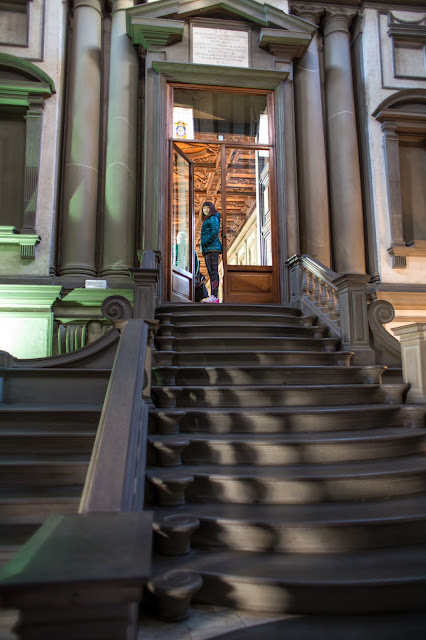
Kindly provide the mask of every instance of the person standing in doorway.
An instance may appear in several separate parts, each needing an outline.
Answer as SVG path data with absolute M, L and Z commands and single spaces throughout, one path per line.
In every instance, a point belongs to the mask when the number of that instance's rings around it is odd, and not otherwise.
M 202 222 L 201 233 L 201 250 L 204 257 L 211 284 L 211 295 L 203 300 L 204 303 L 219 303 L 218 295 L 219 281 L 218 265 L 219 261 L 219 256 L 222 252 L 222 245 L 219 238 L 220 224 L 220 215 L 212 202 L 207 201 L 203 203 L 201 213 Z

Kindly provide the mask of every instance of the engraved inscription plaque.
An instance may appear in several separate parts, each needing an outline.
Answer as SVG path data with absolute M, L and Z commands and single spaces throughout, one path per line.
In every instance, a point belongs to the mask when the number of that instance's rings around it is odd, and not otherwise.
M 224 29 L 216 29 L 193 26 L 192 59 L 193 63 L 218 65 L 219 66 L 249 67 L 249 57 L 248 32 L 244 31 Z

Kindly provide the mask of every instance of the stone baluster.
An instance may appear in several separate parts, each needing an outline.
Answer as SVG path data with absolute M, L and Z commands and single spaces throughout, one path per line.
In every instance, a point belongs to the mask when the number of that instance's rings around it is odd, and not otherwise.
M 95 257 L 98 179 L 101 81 L 101 27 L 103 0 L 74 0 L 72 42 L 67 103 L 66 133 L 62 214 L 60 271 L 60 275 L 85 276 L 96 276 Z
M 295 66 L 295 81 L 296 129 L 297 151 L 298 191 L 301 243 L 301 252 L 310 255 L 328 267 L 331 267 L 330 240 L 329 206 L 324 128 L 318 46 L 318 37 L 315 33 L 308 49 Z M 313 6 L 293 7 L 292 11 L 301 18 L 318 26 L 324 8 Z
M 126 9 L 133 6 L 133 0 L 113 0 L 109 86 L 106 170 L 102 276 L 123 275 L 128 277 L 128 267 L 134 267 L 136 254 L 135 247 L 136 193 L 137 151 L 137 110 L 138 62 L 136 50 L 126 32 Z
M 360 171 L 351 62 L 349 26 L 356 13 L 349 9 L 327 9 L 323 26 L 324 37 L 328 146 L 328 159 L 334 247 L 335 270 L 340 273 L 365 273 L 365 254 Z

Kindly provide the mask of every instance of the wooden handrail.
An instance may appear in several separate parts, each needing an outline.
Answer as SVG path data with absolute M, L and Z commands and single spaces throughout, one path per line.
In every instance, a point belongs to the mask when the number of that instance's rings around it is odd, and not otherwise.
M 116 511 L 121 512 L 137 511 L 143 509 L 146 447 L 148 424 L 148 407 L 143 397 L 145 374 L 145 365 L 148 349 L 148 325 L 141 319 L 131 319 L 124 324 L 107 391 L 80 505 L 79 513 Z

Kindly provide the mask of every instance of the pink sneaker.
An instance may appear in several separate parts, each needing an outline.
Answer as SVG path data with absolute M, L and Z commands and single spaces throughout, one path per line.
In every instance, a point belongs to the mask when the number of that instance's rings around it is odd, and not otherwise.
M 205 303 L 220 303 L 219 299 L 216 296 L 212 295 L 207 298 L 204 299 L 200 302 Z

